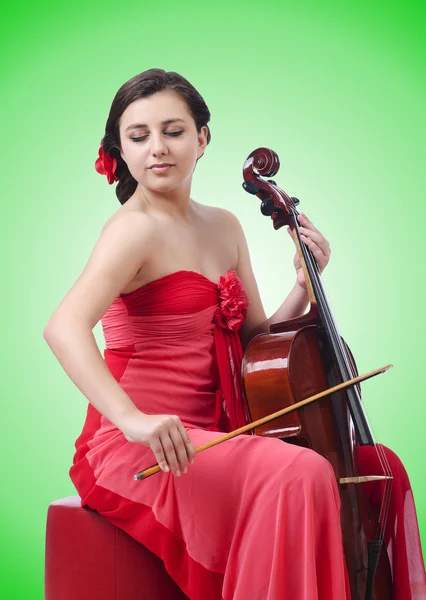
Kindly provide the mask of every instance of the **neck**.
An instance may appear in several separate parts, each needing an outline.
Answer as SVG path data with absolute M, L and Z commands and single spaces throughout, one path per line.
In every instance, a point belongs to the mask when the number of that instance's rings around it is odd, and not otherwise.
M 177 189 L 161 192 L 146 188 L 139 183 L 132 198 L 139 206 L 152 214 L 167 216 L 178 219 L 189 220 L 194 210 L 194 202 L 190 197 L 191 181 L 177 188 Z

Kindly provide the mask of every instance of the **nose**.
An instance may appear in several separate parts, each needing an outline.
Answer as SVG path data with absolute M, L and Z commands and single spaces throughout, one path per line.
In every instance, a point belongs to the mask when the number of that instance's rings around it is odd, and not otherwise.
M 161 155 L 167 154 L 168 150 L 166 140 L 162 134 L 152 134 L 151 139 L 151 149 L 152 155 L 157 157 Z

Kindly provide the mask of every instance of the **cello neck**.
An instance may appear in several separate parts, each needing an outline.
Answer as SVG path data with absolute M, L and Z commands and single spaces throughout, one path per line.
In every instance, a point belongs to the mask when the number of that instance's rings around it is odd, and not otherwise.
M 292 218 L 296 240 L 296 246 L 300 247 L 301 260 L 304 270 L 308 293 L 311 303 L 311 311 L 314 310 L 318 315 L 326 336 L 337 371 L 341 381 L 347 381 L 355 376 L 346 348 L 340 335 L 327 298 L 316 260 L 308 246 L 302 242 L 300 235 L 297 210 L 293 209 Z M 361 399 L 357 386 L 347 389 L 348 403 L 358 440 L 361 445 L 374 445 L 374 441 L 361 403 Z

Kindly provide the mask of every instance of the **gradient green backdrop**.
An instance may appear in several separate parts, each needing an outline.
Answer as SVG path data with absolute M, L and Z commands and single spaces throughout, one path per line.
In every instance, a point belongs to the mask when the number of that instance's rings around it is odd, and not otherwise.
M 275 149 L 281 161 L 277 184 L 301 199 L 301 208 L 331 242 L 332 257 L 323 278 L 340 330 L 355 355 L 360 373 L 393 362 L 394 370 L 363 384 L 364 400 L 376 438 L 398 452 L 411 477 L 423 540 L 426 534 L 424 349 L 425 341 L 424 294 L 425 142 L 425 20 L 419 4 L 355 2 L 337 4 L 281 2 L 213 2 L 78 2 L 69 5 L 20 3 L 5 8 L 1 36 L 2 78 L 2 253 L 3 261 L 2 426 L 1 599 L 42 599 L 46 508 L 53 500 L 76 493 L 67 474 L 88 402 L 69 379 L 43 339 L 43 328 L 59 303 L 80 274 L 107 218 L 120 207 L 113 188 L 93 168 L 112 98 L 121 84 L 144 69 L 159 67 L 180 72 L 200 91 L 211 111 L 212 141 L 194 174 L 192 197 L 202 202 L 228 208 L 238 216 L 246 232 L 255 272 L 268 316 L 274 312 L 294 283 L 292 242 L 284 230 L 275 233 L 269 220 L 260 216 L 258 200 L 241 189 L 243 160 L 259 145 Z M 102 352 L 103 338 L 99 323 L 94 331 Z

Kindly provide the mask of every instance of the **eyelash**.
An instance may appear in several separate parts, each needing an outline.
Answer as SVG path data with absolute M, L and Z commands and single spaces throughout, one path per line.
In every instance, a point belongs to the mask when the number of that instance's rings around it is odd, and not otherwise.
M 173 132 L 165 133 L 165 135 L 169 135 L 175 137 L 180 135 L 184 132 L 183 131 L 179 131 L 177 132 Z M 149 136 L 141 136 L 143 137 L 134 138 L 130 138 L 133 142 L 137 142 L 142 141 L 147 137 Z

